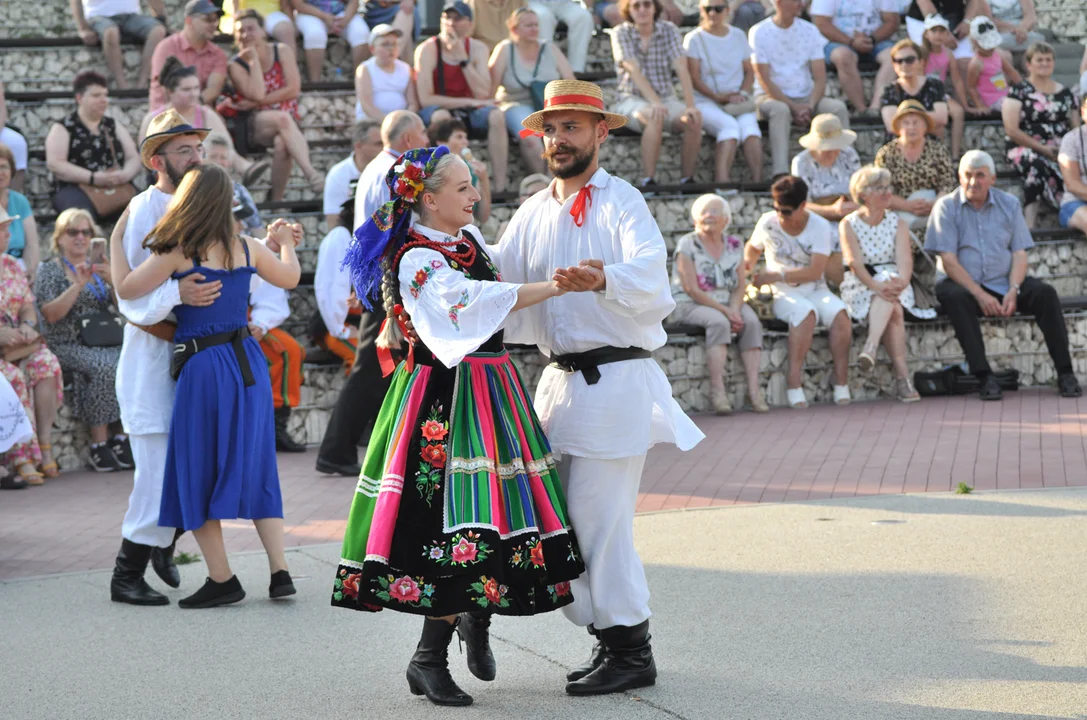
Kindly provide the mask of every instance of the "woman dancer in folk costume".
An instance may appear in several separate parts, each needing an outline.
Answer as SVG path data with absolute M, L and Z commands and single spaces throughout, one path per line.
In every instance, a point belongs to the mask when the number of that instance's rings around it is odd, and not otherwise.
M 253 519 L 269 559 L 271 575 L 270 596 L 274 598 L 295 594 L 284 554 L 282 500 L 277 472 L 271 386 L 266 360 L 256 340 L 249 336 L 247 319 L 250 282 L 254 273 L 273 285 L 290 289 L 297 284 L 301 270 L 294 250 L 301 229 L 278 220 L 269 227 L 269 237 L 280 243 L 281 260 L 260 242 L 250 242 L 234 234 L 233 184 L 227 172 L 214 164 L 193 166 L 185 175 L 166 212 L 143 243 L 154 254 L 135 269 L 114 279 L 119 297 L 127 300 L 149 293 L 172 277 L 179 279 L 196 272 L 222 284 L 220 296 L 208 307 L 178 306 L 173 369 L 177 390 L 168 443 L 159 525 L 192 530 L 208 565 L 208 579 L 201 589 L 178 603 L 184 608 L 206 608 L 240 601 L 246 593 L 228 564 L 220 520 L 242 518 Z
M 398 365 L 371 438 L 350 515 L 331 603 L 336 606 L 367 611 L 386 609 L 426 615 L 419 645 L 407 669 L 409 689 L 440 705 L 467 705 L 473 701 L 453 680 L 447 666 L 447 648 L 455 631 L 466 641 L 469 671 L 481 680 L 495 679 L 495 661 L 488 642 L 490 614 L 529 615 L 555 610 L 571 602 L 569 582 L 584 571 L 550 448 L 517 370 L 504 348 L 501 327 L 510 313 L 564 293 L 564 270 L 558 270 L 551 281 L 522 284 L 502 283 L 471 217 L 479 197 L 466 164 L 442 146 L 409 151 L 401 156 L 385 178 L 393 197 L 359 228 L 345 263 L 365 304 L 380 285 L 388 317 L 377 342 L 384 372 L 393 371 L 390 349 L 402 346 L 403 330 L 394 319 L 407 311 L 419 338 Z

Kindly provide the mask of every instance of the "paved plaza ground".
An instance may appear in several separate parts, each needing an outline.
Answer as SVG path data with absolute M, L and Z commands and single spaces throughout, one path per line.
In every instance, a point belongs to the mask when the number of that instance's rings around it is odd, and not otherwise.
M 267 565 L 250 522 L 230 523 L 226 539 L 237 573 L 250 595 L 236 607 L 182 612 L 175 602 L 203 581 L 203 563 L 182 566 L 183 582 L 169 607 L 135 608 L 109 602 L 109 575 L 131 476 L 72 474 L 39 488 L 0 494 L 0 652 L 10 670 L 0 685 L 0 716 L 14 720 L 220 718 L 537 718 L 872 720 L 986 720 L 1087 717 L 1087 575 L 1083 574 L 1087 501 L 1086 400 L 1059 400 L 1051 390 L 1010 393 L 1003 404 L 983 404 L 972 398 L 929 400 L 910 407 L 887 402 L 697 419 L 708 439 L 692 454 L 657 447 L 649 455 L 635 531 L 653 595 L 652 629 L 661 677 L 656 687 L 613 697 L 575 700 L 562 694 L 562 675 L 588 652 L 588 637 L 557 613 L 534 619 L 497 619 L 493 628 L 500 675 L 489 685 L 470 677 L 454 644 L 453 674 L 477 700 L 472 709 L 442 710 L 408 694 L 402 673 L 417 639 L 419 619 L 387 612 L 374 616 L 329 608 L 330 584 L 354 482 L 313 472 L 314 453 L 280 457 L 292 566 L 300 595 L 280 603 L 267 600 Z M 968 496 L 948 493 L 960 480 L 978 489 Z

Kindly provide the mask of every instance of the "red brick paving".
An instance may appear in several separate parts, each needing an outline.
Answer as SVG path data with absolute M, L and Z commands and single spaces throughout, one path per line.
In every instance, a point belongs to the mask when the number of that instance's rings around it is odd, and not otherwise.
M 696 420 L 708 437 L 693 452 L 681 453 L 670 445 L 652 449 L 647 460 L 638 508 L 640 512 L 766 502 L 795 501 L 867 495 L 950 490 L 961 481 L 982 490 L 1087 485 L 1087 400 L 1062 400 L 1050 389 L 1010 392 L 1002 403 L 982 403 L 975 398 L 930 399 L 908 406 L 888 401 L 842 407 L 818 406 L 806 411 L 777 410 L 767 415 L 744 413 L 727 418 L 701 417 Z M 119 530 L 131 485 L 130 473 L 104 475 L 71 473 L 38 488 L 0 493 L 0 579 L 111 567 L 119 541 Z M 280 469 L 286 515 L 288 547 L 341 540 L 355 480 L 321 475 L 313 470 L 315 450 L 302 455 L 280 455 Z M 259 540 L 249 521 L 224 522 L 226 545 L 232 551 L 260 550 Z M 181 549 L 198 550 L 190 535 L 181 540 Z

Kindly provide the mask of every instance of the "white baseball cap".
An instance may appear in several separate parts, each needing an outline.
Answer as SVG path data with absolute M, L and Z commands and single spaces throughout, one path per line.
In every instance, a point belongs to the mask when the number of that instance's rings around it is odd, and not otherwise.
M 949 21 L 940 14 L 938 13 L 932 13 L 925 17 L 924 24 L 924 30 L 926 31 L 937 27 L 941 27 L 950 31 Z
M 373 45 L 380 38 L 390 34 L 394 34 L 398 37 L 402 37 L 403 33 L 400 29 L 386 23 L 382 23 L 371 29 L 370 40 L 370 44 Z

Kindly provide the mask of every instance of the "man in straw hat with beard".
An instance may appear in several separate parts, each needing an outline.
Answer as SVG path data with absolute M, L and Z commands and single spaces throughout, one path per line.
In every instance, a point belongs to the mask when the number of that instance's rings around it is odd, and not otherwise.
M 175 387 L 170 371 L 174 323 L 166 321 L 175 305 L 209 306 L 219 294 L 221 282 L 198 284 L 205 277 L 194 273 L 181 281 L 169 280 L 152 293 L 134 300 L 119 300 L 119 309 L 128 321 L 116 375 L 116 390 L 124 428 L 129 432 L 135 463 L 134 484 L 122 528 L 122 541 L 111 583 L 111 600 L 138 605 L 167 605 L 170 599 L 148 586 L 143 576 L 149 560 L 162 580 L 175 589 L 180 585 L 180 575 L 173 561 L 175 529 L 158 527 L 163 478 Z M 111 239 L 111 271 L 116 278 L 150 257 L 150 251 L 143 247 L 143 240 L 166 212 L 167 205 L 188 168 L 201 163 L 205 154 L 202 142 L 209 130 L 191 126 L 172 108 L 154 117 L 139 151 L 144 165 L 158 173 L 157 183 L 133 198 L 114 230 Z
M 588 665 L 568 673 L 566 691 L 574 695 L 606 694 L 654 684 L 656 675 L 648 630 L 649 594 L 644 571 L 633 542 L 633 516 L 647 449 L 659 442 L 670 442 L 687 451 L 704 437 L 673 399 L 669 382 L 650 354 L 668 339 L 661 323 L 674 307 L 666 267 L 667 251 L 661 233 L 640 191 L 599 167 L 599 149 L 611 130 L 624 126 L 626 117 L 605 111 L 600 87 L 584 81 L 558 80 L 546 85 L 544 108 L 525 119 L 524 127 L 543 138 L 547 163 L 556 180 L 526 201 L 515 214 L 493 256 L 505 281 L 519 283 L 551 279 L 555 267 L 566 288 L 593 292 L 572 292 L 510 316 L 506 329 L 506 342 L 535 344 L 553 360 L 541 377 L 535 397 L 536 409 L 558 457 L 572 523 L 588 570 L 572 583 L 574 602 L 563 610 L 576 625 L 586 626 L 596 640 Z

